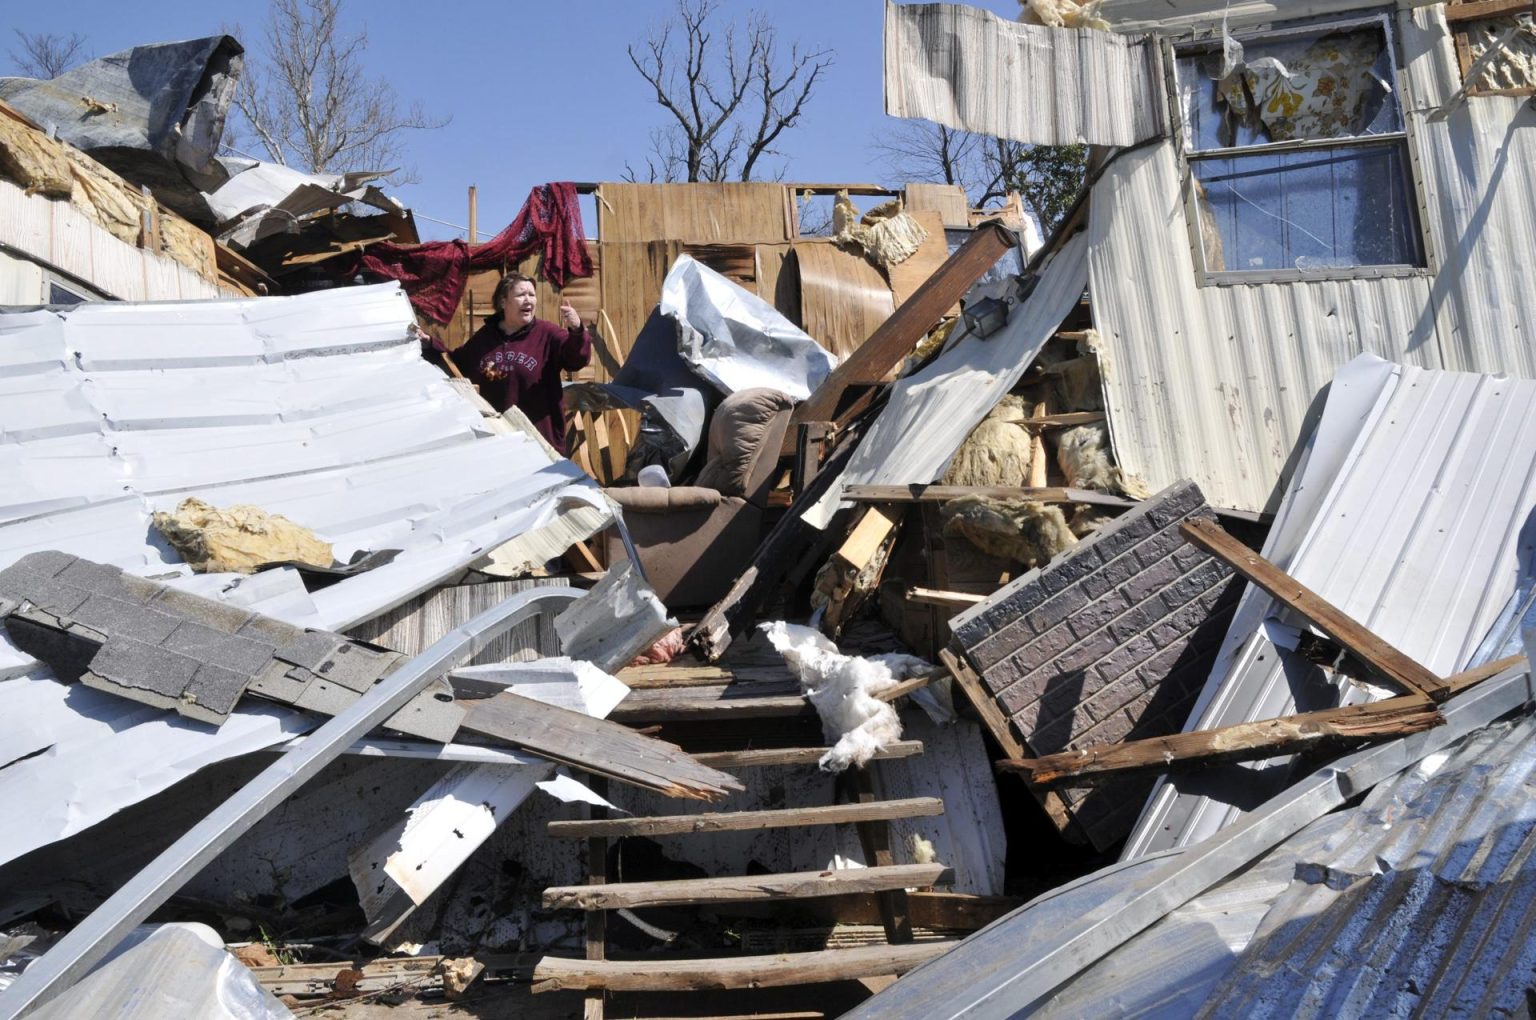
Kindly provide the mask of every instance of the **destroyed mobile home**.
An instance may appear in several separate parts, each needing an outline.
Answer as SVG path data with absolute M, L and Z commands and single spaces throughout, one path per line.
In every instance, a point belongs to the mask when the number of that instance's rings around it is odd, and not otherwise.
M 144 72 L 0 87 L 0 459 L 0 797 L 0 1015 L 287 1016 L 314 1003 L 528 985 L 590 1015 L 678 1015 L 682 1000 L 730 992 L 735 1013 L 791 1008 L 868 1017 L 1280 1013 L 1515 1013 L 1533 986 L 1531 637 L 1536 637 L 1536 293 L 1520 256 L 1536 247 L 1536 11 L 1512 2 L 1311 3 L 1295 20 L 1270 3 L 1031 2 L 1017 23 L 957 4 L 886 5 L 886 112 L 1032 143 L 1090 146 L 1086 187 L 1051 237 L 1029 244 L 1018 205 L 974 212 L 955 188 L 830 188 L 891 200 L 864 215 L 840 197 L 832 238 L 800 236 L 793 185 L 597 185 L 597 236 L 585 237 L 576 184 L 536 187 L 519 219 L 484 244 L 427 243 L 364 173 L 319 179 L 214 158 L 239 47 L 225 37 L 133 51 Z M 597 332 L 595 363 L 566 385 L 568 460 L 515 409 L 497 415 L 443 354 L 469 339 L 505 266 L 535 274 L 541 316 L 566 299 Z M 183 114 L 173 135 L 143 129 L 144 88 Z M 73 125 L 83 81 L 114 110 Z M 169 59 L 202 68 L 194 84 L 150 73 Z

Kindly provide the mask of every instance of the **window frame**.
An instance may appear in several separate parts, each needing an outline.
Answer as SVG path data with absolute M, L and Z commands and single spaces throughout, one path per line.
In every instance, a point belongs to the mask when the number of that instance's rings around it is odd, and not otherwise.
M 1252 285 L 1283 282 L 1318 282 L 1361 279 L 1431 277 L 1435 270 L 1419 163 L 1398 54 L 1398 44 L 1389 15 L 1384 12 L 1358 17 L 1293 20 L 1233 33 L 1239 42 L 1267 42 L 1290 36 L 1372 26 L 1382 30 L 1391 69 L 1390 84 L 1397 102 L 1400 127 L 1395 132 L 1338 139 L 1307 139 L 1194 151 L 1183 103 L 1178 67 L 1181 58 L 1219 46 L 1220 37 L 1204 34 L 1162 40 L 1163 66 L 1173 139 L 1179 163 L 1181 190 L 1198 287 Z M 1309 269 L 1208 270 L 1193 163 L 1265 154 L 1389 145 L 1400 148 L 1408 213 L 1414 218 L 1412 235 L 1417 242 L 1420 264 L 1402 263 Z

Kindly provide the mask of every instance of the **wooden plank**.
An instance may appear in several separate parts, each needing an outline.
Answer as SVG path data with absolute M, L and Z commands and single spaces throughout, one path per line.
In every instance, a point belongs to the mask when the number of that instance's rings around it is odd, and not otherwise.
M 893 503 L 929 502 L 944 502 L 964 496 L 979 496 L 1002 500 L 1025 500 L 1047 503 L 1076 503 L 1127 508 L 1134 506 L 1135 501 L 1094 490 L 1060 487 L 957 486 L 913 484 L 909 485 L 851 485 L 844 491 L 843 499 L 856 502 Z
M 997 761 L 998 769 L 1023 773 L 1030 782 L 1044 784 L 1070 780 L 1075 784 L 1140 771 L 1163 771 L 1182 764 L 1259 760 L 1334 743 L 1356 743 L 1405 735 L 1433 727 L 1444 721 L 1437 708 L 1416 694 L 1361 705 L 1332 708 L 1278 718 L 1168 736 L 1085 748 L 1034 759 Z M 1456 694 L 1505 670 L 1525 663 L 1524 656 L 1515 655 L 1459 673 L 1445 681 L 1451 692 Z
M 1181 534 L 1194 545 L 1220 558 L 1283 605 L 1295 611 L 1356 656 L 1369 668 L 1404 688 L 1435 701 L 1448 697 L 1451 690 L 1445 682 L 1418 663 L 1371 632 L 1365 627 L 1229 535 L 1214 521 L 1187 521 L 1180 526 Z
M 1529 13 L 1536 15 L 1536 4 L 1529 0 L 1473 0 L 1473 2 L 1453 3 L 1447 4 L 1445 8 L 1445 18 L 1448 24 L 1452 26 L 1470 21 L 1499 17 L 1512 14 Z
M 898 946 L 877 946 L 815 952 L 689 960 L 670 959 L 595 963 L 546 956 L 534 969 L 534 993 L 599 988 L 617 992 L 660 991 L 685 991 L 793 986 L 905 973 L 947 952 L 955 942 L 929 942 Z
M 677 722 L 703 719 L 787 717 L 814 714 L 812 708 L 799 691 L 797 680 L 791 692 L 786 692 L 776 684 L 737 684 L 700 688 L 696 687 L 675 691 L 659 688 L 634 691 L 611 712 L 611 719 L 627 723 Z M 767 688 L 774 693 L 752 693 L 752 687 Z
M 878 269 L 860 253 L 846 251 L 825 238 L 794 243 L 793 248 L 798 271 L 801 306 L 801 328 L 841 360 L 853 354 L 896 310 L 889 285 Z
M 876 899 L 888 944 L 904 944 L 913 942 L 913 932 L 905 887 L 876 893 Z M 894 865 L 889 820 L 871 820 L 856 825 L 866 862 L 877 868 L 887 868 Z M 846 795 L 851 803 L 869 805 L 879 802 L 873 772 L 863 767 L 855 767 L 844 771 L 840 778 Z
M 1074 786 L 1140 772 L 1163 772 L 1180 765 L 1259 760 L 1327 745 L 1360 743 L 1408 735 L 1434 727 L 1444 721 L 1435 705 L 1415 695 L 1370 704 L 1325 710 L 1207 730 L 1084 748 L 1033 759 L 1006 759 L 995 763 L 998 770 L 1022 773 L 1029 782 L 1042 785 L 1070 781 Z
M 606 960 L 606 947 L 607 915 L 605 911 L 591 911 L 586 914 L 585 955 L 589 962 Z M 588 885 L 601 886 L 607 884 L 607 859 L 608 839 L 602 833 L 591 833 L 587 841 Z M 584 1001 L 583 1020 L 603 1020 L 605 1009 L 604 994 L 600 989 L 589 990 Z M 608 810 L 600 805 L 587 805 L 588 823 L 600 824 L 607 818 Z M 592 789 L 598 796 L 607 797 L 606 780 L 594 776 Z
M 904 302 L 860 347 L 844 360 L 795 412 L 793 422 L 833 420 L 845 389 L 854 382 L 876 382 L 887 378 L 938 320 L 1008 251 L 1016 246 L 1016 237 L 998 225 L 988 225 L 981 228 Z
M 897 527 L 898 520 L 894 514 L 879 506 L 870 506 L 864 513 L 835 555 L 854 570 L 861 570 L 872 560 L 891 533 Z
M 565 908 L 589 910 L 637 908 L 655 906 L 795 900 L 952 883 L 954 873 L 944 865 L 934 863 L 807 872 L 611 884 L 604 886 L 550 887 L 543 892 L 543 905 L 551 909 Z
M 613 819 L 601 821 L 552 821 L 548 823 L 548 835 L 553 838 L 580 838 L 598 835 L 610 837 L 649 836 L 668 834 L 688 834 L 842 824 L 902 818 L 929 817 L 943 814 L 944 807 L 941 798 L 920 797 L 868 803 L 838 804 L 786 809 Z
M 723 769 L 735 770 L 756 767 L 814 764 L 829 751 L 829 747 L 801 747 L 797 748 L 768 748 L 718 752 L 695 752 L 692 757 L 700 763 Z M 906 740 L 892 743 L 876 753 L 873 760 L 915 757 L 923 752 L 922 741 Z
M 462 728 L 597 775 L 675 797 L 714 800 L 744 788 L 734 777 L 696 762 L 675 745 L 636 733 L 624 726 L 505 692 L 490 698 L 465 702 L 466 712 Z
M 1028 482 L 1030 487 L 1042 488 L 1047 486 L 1049 479 L 1049 461 L 1043 437 L 1043 427 L 1031 428 L 1031 452 Z M 1042 399 L 1035 408 L 1033 417 L 1035 421 L 1042 421 L 1048 412 L 1048 400 Z
M 943 608 L 959 611 L 987 600 L 990 596 L 981 594 L 939 590 L 915 586 L 907 590 L 906 597 L 909 601 L 939 606 Z

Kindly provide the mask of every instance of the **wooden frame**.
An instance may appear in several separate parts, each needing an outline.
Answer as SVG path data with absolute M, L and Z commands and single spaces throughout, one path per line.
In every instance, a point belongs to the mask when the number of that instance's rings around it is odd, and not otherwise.
M 1446 20 L 1451 30 L 1461 78 L 1468 96 L 1536 96 L 1536 81 L 1527 87 L 1511 89 L 1490 89 L 1468 83 L 1466 79 L 1473 62 L 1467 28 L 1471 23 L 1492 18 L 1529 13 L 1536 19 L 1536 3 L 1531 0 L 1450 0 L 1445 9 Z

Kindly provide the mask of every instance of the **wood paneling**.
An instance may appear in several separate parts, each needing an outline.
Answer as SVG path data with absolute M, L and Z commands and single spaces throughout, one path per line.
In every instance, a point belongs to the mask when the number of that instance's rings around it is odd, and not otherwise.
M 643 242 L 673 240 L 700 243 L 744 243 L 788 241 L 795 237 L 792 203 L 784 186 L 776 183 L 742 183 L 640 184 L 604 183 L 597 192 L 599 238 L 605 242 Z
M 889 285 L 879 271 L 864 256 L 842 250 L 828 240 L 797 242 L 793 247 L 797 263 L 801 298 L 801 326 L 808 334 L 841 359 L 852 353 L 891 315 L 895 308 Z
M 921 210 L 937 211 L 941 216 L 941 221 L 946 227 L 965 228 L 970 226 L 968 197 L 960 186 L 955 185 L 913 182 L 905 187 L 905 202 L 907 211 L 915 213 Z

